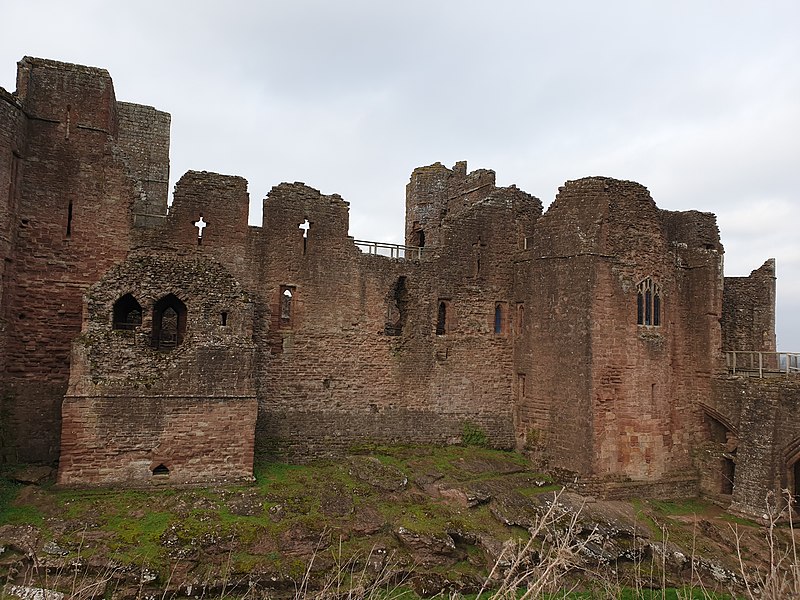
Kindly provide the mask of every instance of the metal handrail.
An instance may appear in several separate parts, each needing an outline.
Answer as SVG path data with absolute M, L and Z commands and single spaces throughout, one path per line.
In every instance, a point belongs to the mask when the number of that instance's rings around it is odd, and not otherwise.
M 429 249 L 421 247 L 362 240 L 354 240 L 354 244 L 361 250 L 369 254 L 385 256 L 394 259 L 398 259 L 421 260 L 424 255 L 429 251 Z
M 761 378 L 772 375 L 800 375 L 800 353 L 788 352 L 733 351 L 726 351 L 726 365 L 729 372 L 733 374 L 742 374 Z

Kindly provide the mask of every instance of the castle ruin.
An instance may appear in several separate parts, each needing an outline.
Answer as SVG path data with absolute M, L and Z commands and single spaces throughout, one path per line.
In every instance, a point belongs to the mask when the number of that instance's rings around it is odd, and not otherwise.
M 405 245 L 358 241 L 348 236 L 348 203 L 337 195 L 326 195 L 302 183 L 276 185 L 264 200 L 262 226 L 248 226 L 248 184 L 240 177 L 190 171 L 179 180 L 168 208 L 169 115 L 151 107 L 116 101 L 111 76 L 104 70 L 28 57 L 18 64 L 16 93 L 0 90 L 0 454 L 5 461 L 58 463 L 60 485 L 174 485 L 250 479 L 255 455 L 298 459 L 342 455 L 356 446 L 375 444 L 447 444 L 460 440 L 465 428 L 482 432 L 494 447 L 520 449 L 542 466 L 568 472 L 579 487 L 608 497 L 705 495 L 745 514 L 762 514 L 765 494 L 786 488 L 800 496 L 800 380 L 796 355 L 775 352 L 773 260 L 745 278 L 723 277 L 722 248 L 714 214 L 660 210 L 643 185 L 601 177 L 567 181 L 545 213 L 539 200 L 515 187 L 496 187 L 494 171 L 436 164 L 414 170 L 406 191 Z

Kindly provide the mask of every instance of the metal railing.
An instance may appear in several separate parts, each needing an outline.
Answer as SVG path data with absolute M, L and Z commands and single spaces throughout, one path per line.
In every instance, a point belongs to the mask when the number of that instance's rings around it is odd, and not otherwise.
M 727 368 L 730 373 L 761 378 L 785 375 L 800 375 L 800 353 L 784 352 L 733 351 L 725 351 Z
M 395 259 L 421 260 L 429 251 L 429 249 L 421 247 L 360 240 L 354 240 L 354 244 L 363 252 L 370 254 L 384 256 Z

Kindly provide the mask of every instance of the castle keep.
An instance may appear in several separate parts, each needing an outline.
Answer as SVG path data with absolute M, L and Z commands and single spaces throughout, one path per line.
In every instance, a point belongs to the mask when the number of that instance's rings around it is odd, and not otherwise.
M 306 458 L 344 454 L 357 445 L 390 443 L 454 443 L 467 431 L 481 431 L 495 447 L 518 448 L 544 466 L 569 471 L 578 485 L 604 495 L 707 495 L 759 515 L 765 494 L 786 487 L 800 494 L 800 386 L 793 376 L 798 357 L 774 352 L 774 262 L 768 261 L 748 278 L 723 278 L 721 243 L 713 214 L 659 210 L 646 188 L 636 183 L 595 176 L 565 183 L 546 213 L 540 201 L 515 187 L 496 187 L 494 171 L 435 165 L 415 169 L 406 190 L 405 246 L 360 242 L 348 236 L 348 203 L 300 183 L 276 185 L 264 200 L 262 227 L 249 226 L 247 182 L 239 177 L 190 171 L 177 182 L 172 205 L 167 207 L 170 116 L 151 107 L 117 101 L 108 71 L 28 57 L 19 63 L 16 93 L 0 90 L 0 398 L 0 450 L 5 461 L 59 462 L 58 482 L 65 485 L 153 485 L 245 480 L 251 476 L 254 455 Z

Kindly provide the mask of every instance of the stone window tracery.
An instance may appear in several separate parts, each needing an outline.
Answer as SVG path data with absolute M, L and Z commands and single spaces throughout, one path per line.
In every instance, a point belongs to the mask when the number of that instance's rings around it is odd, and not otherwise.
M 637 285 L 637 324 L 647 326 L 661 326 L 661 293 L 660 286 L 649 277 L 647 277 Z

